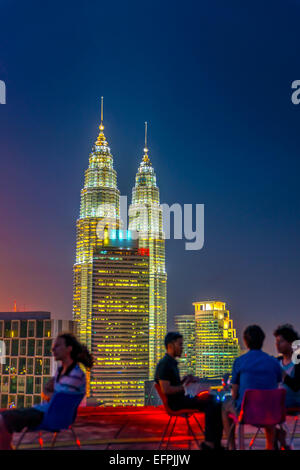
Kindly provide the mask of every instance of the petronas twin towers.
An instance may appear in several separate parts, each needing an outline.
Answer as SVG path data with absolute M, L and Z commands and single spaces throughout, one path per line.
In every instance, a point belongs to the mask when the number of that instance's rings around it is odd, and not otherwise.
M 85 181 L 81 194 L 80 215 L 77 221 L 76 260 L 74 267 L 74 289 L 73 318 L 77 323 L 78 337 L 95 353 L 95 344 L 102 340 L 94 336 L 102 321 L 107 323 L 105 340 L 109 341 L 117 336 L 117 320 L 110 321 L 109 308 L 106 306 L 113 303 L 111 292 L 103 290 L 103 302 L 106 307 L 96 314 L 94 297 L 95 285 L 95 259 L 99 259 L 100 254 L 107 256 L 108 239 L 112 233 L 119 232 L 120 239 L 126 234 L 136 233 L 138 253 L 148 254 L 148 265 L 147 298 L 143 300 L 143 305 L 138 304 L 137 295 L 126 293 L 126 300 L 117 310 L 121 318 L 125 311 L 127 315 L 127 322 L 133 330 L 129 337 L 138 338 L 137 319 L 128 323 L 128 312 L 147 312 L 147 373 L 144 379 L 153 379 L 155 366 L 164 353 L 163 339 L 166 332 L 167 319 L 165 253 L 165 243 L 162 222 L 162 211 L 160 207 L 159 189 L 156 184 L 156 176 L 148 155 L 147 142 L 147 125 L 146 125 L 144 154 L 136 175 L 135 182 L 132 192 L 132 202 L 129 208 L 129 230 L 121 230 L 128 221 L 120 221 L 120 195 L 117 185 L 117 174 L 113 167 L 113 157 L 104 135 L 103 114 L 103 101 L 102 99 L 100 132 L 90 154 L 88 168 L 85 173 Z M 132 359 L 127 359 L 126 364 L 134 364 L 134 371 L 138 370 L 141 365 L 145 366 L 145 357 L 142 361 L 133 347 Z M 113 273 L 118 279 L 117 287 L 124 281 L 124 269 L 120 267 L 118 272 L 108 266 L 107 270 L 102 270 L 97 272 Z M 114 383 L 113 379 L 101 388 L 107 388 Z M 120 368 L 126 368 L 125 362 L 120 359 Z M 107 359 L 97 356 L 100 364 Z M 111 256 L 112 264 L 119 258 Z M 119 346 L 120 351 L 124 351 L 125 344 Z M 126 267 L 130 265 L 127 256 Z M 108 285 L 113 286 L 114 279 Z M 146 284 L 137 284 L 144 288 Z M 98 285 L 103 285 L 103 278 Z M 130 273 L 138 272 L 131 269 Z M 145 332 L 139 332 L 145 336 Z

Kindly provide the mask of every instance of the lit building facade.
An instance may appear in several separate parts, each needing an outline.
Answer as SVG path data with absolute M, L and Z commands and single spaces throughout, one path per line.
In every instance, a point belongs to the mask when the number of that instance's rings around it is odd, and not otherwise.
M 117 179 L 116 172 L 113 167 L 113 157 L 103 132 L 103 100 L 101 106 L 101 117 L 100 132 L 90 154 L 89 161 L 89 166 L 85 173 L 84 187 L 81 191 L 80 217 L 77 221 L 76 256 L 76 261 L 74 266 L 73 303 L 73 318 L 78 324 L 78 335 L 81 341 L 91 350 L 92 314 L 93 257 L 95 250 L 103 246 L 106 229 L 113 228 L 118 228 L 119 218 L 119 191 L 117 187 Z
M 166 290 L 167 280 L 165 265 L 165 240 L 163 231 L 162 212 L 160 205 L 159 189 L 156 183 L 156 176 L 148 155 L 147 142 L 147 126 L 146 133 L 144 155 L 135 178 L 135 185 L 132 191 L 132 203 L 129 208 L 129 228 L 137 232 L 139 236 L 139 247 L 149 250 L 149 269 L 150 273 L 149 304 L 149 379 L 153 379 L 156 365 L 164 354 L 164 338 L 166 333 L 167 323 L 167 294 Z
M 195 329 L 196 339 L 195 343 L 196 363 L 196 375 L 200 377 L 211 378 L 220 378 L 226 373 L 231 372 L 233 362 L 240 352 L 236 331 L 233 327 L 233 322 L 230 318 L 230 314 L 224 302 L 214 301 L 207 301 L 203 302 L 194 302 L 195 310 Z
M 75 325 L 72 321 L 64 320 L 59 320 L 51 318 L 50 312 L 35 312 L 0 312 L 0 341 L 3 341 L 5 353 L 0 359 L 1 370 L 0 385 L 0 408 L 19 407 L 30 407 L 41 402 L 41 394 L 44 385 L 55 373 L 57 364 L 52 355 L 51 349 L 53 340 L 59 334 L 63 332 L 71 332 L 75 333 L 74 329 Z
M 139 248 L 136 240 L 132 240 L 132 233 L 128 230 L 110 230 L 103 247 L 94 253 L 93 264 L 92 307 L 92 345 L 91 349 L 95 362 L 91 370 L 90 395 L 92 401 L 96 401 L 97 405 L 112 406 L 144 406 L 144 382 L 148 379 L 149 358 L 149 258 L 147 250 Z
M 183 337 L 183 352 L 181 358 L 177 358 L 180 373 L 181 377 L 182 377 L 188 374 L 192 374 L 195 375 L 196 371 L 195 343 L 195 315 L 176 315 L 174 318 L 175 331 L 178 331 Z

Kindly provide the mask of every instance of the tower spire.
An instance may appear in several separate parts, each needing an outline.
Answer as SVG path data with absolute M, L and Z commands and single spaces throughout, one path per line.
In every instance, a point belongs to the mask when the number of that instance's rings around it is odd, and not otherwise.
M 108 145 L 105 137 L 103 132 L 104 128 L 103 121 L 103 95 L 101 98 L 101 120 L 99 128 L 100 132 L 98 136 L 97 140 L 95 143 L 96 145 L 103 146 L 103 145 L 106 146 Z
M 144 152 L 148 153 L 147 152 L 148 150 L 147 147 L 147 122 L 145 122 L 145 145 Z
M 103 95 L 101 98 L 101 122 L 99 128 L 101 130 L 105 129 L 104 128 L 103 123 Z
M 144 151 L 143 162 L 148 163 L 146 164 L 151 165 L 148 155 L 147 138 L 147 122 L 145 122 L 145 144 Z

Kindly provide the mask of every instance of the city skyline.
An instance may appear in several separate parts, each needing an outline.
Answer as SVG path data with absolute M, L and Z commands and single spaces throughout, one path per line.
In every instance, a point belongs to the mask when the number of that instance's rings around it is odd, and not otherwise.
M 122 207 L 117 182 L 117 173 L 114 168 L 114 162 L 110 147 L 104 133 L 103 97 L 101 97 L 101 119 L 99 127 L 99 134 L 90 154 L 88 167 L 85 173 L 84 186 L 81 192 L 80 214 L 76 222 L 76 260 L 73 268 L 74 276 L 73 319 L 78 325 L 78 334 L 80 339 L 92 352 L 95 357 L 99 372 L 91 374 L 91 390 L 100 399 L 111 400 L 102 392 L 111 389 L 110 394 L 120 396 L 120 375 L 116 377 L 111 369 L 111 359 L 104 360 L 103 351 L 110 351 L 116 366 L 120 368 L 119 374 L 137 374 L 128 358 L 128 342 L 136 357 L 136 364 L 143 363 L 143 367 L 147 369 L 147 374 L 140 372 L 138 377 L 146 379 L 153 379 L 156 365 L 164 353 L 164 339 L 167 328 L 166 273 L 165 268 L 165 246 L 162 211 L 160 205 L 159 189 L 156 183 L 156 175 L 149 158 L 147 144 L 147 123 L 145 123 L 145 140 L 144 153 L 137 172 L 132 192 L 132 202 L 129 208 L 129 221 L 121 213 Z M 137 234 L 136 248 L 147 254 L 148 262 L 148 292 L 147 309 L 144 300 L 143 288 L 141 300 L 137 300 L 136 277 L 135 266 L 141 277 L 140 282 L 141 288 L 145 283 L 144 276 L 137 261 L 122 255 L 123 244 L 129 233 L 131 238 Z M 111 239 L 116 239 L 117 233 L 122 238 L 118 239 L 124 264 L 115 264 L 115 256 L 107 256 L 111 261 L 111 270 L 107 272 L 108 266 L 100 271 L 94 270 L 99 256 L 105 257 L 105 250 Z M 146 366 L 144 358 L 145 351 L 136 344 L 135 328 L 131 329 L 131 322 L 127 320 L 130 314 L 135 325 L 140 315 L 145 316 L 147 310 L 148 339 L 147 350 L 148 357 Z M 118 335 L 122 335 L 126 323 L 132 331 L 126 333 L 127 341 L 121 341 Z M 133 386 L 133 403 L 139 395 Z M 128 383 L 124 380 L 121 388 L 128 390 Z M 117 319 L 118 315 L 123 316 L 123 321 L 120 325 Z M 104 373 L 108 378 L 104 383 L 101 377 Z M 129 230 L 120 230 L 129 225 Z M 92 383 L 96 384 L 93 390 Z
M 20 5 L 18 19 L 13 14 L 13 6 L 7 2 L 3 8 L 4 23 L 0 36 L 7 45 L 1 58 L 0 77 L 6 84 L 6 104 L 0 106 L 1 131 L 0 148 L 3 164 L 3 181 L 1 187 L 1 207 L 2 233 L 0 277 L 1 282 L 0 311 L 12 310 L 14 300 L 28 310 L 49 310 L 58 318 L 72 318 L 72 266 L 74 261 L 75 235 L 73 222 L 78 216 L 78 189 L 82 184 L 82 175 L 99 120 L 98 98 L 103 94 L 106 100 L 106 135 L 112 146 L 121 194 L 130 194 L 144 138 L 143 122 L 148 120 L 151 146 L 151 159 L 158 174 L 162 203 L 205 203 L 205 245 L 199 252 L 185 252 L 182 241 L 171 240 L 166 244 L 168 281 L 168 311 L 171 323 L 174 315 L 193 312 L 192 302 L 198 299 L 218 299 L 226 301 L 240 337 L 245 325 L 259 322 L 267 334 L 266 349 L 274 353 L 272 332 L 279 323 L 290 321 L 299 331 L 298 310 L 288 307 L 296 305 L 299 280 L 299 213 L 298 176 L 300 168 L 297 138 L 300 116 L 298 107 L 291 102 L 291 84 L 300 74 L 296 49 L 289 46 L 294 43 L 299 6 L 290 4 L 293 15 L 276 2 L 272 5 L 272 24 L 267 22 L 267 6 L 252 4 L 245 13 L 240 6 L 215 1 L 210 6 L 191 5 L 193 16 L 175 6 L 171 12 L 165 5 L 147 7 L 142 26 L 136 20 L 141 7 L 135 2 L 131 5 L 128 22 L 124 24 L 125 5 L 114 11 L 111 6 L 95 7 L 93 15 L 85 7 L 75 8 L 72 24 L 68 23 L 68 9 L 63 5 L 58 19 L 49 6 L 44 14 L 37 4 L 30 14 L 25 6 Z M 96 34 L 99 16 L 111 19 L 103 23 L 101 38 Z M 16 28 L 25 38 L 18 47 L 12 37 Z M 57 23 L 57 35 L 53 39 L 51 23 Z M 152 30 L 155 25 L 155 38 L 143 32 Z M 29 32 L 25 26 L 27 20 L 34 23 Z M 72 27 L 79 21 L 82 26 L 80 32 Z M 285 34 L 276 36 L 278 29 Z M 253 36 L 253 22 L 257 30 Z M 125 40 L 120 44 L 120 34 Z

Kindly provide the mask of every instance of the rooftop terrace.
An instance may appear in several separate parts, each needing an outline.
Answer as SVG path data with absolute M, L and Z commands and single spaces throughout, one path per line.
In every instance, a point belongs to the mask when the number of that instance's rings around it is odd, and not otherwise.
M 154 407 L 150 406 L 141 408 L 127 407 L 118 408 L 84 407 L 79 408 L 77 418 L 74 424 L 74 428 L 81 443 L 82 449 L 89 450 L 157 450 L 160 442 L 163 431 L 168 421 L 168 417 L 165 412 L 163 407 Z M 196 450 L 197 446 L 187 431 L 185 419 L 179 418 L 168 448 L 170 450 Z M 67 450 L 76 449 L 71 432 L 65 431 L 58 435 L 55 448 Z M 37 433 L 27 433 L 19 449 L 39 449 L 39 444 L 37 438 Z M 49 448 L 51 443 L 51 434 L 43 433 L 44 449 Z M 263 434 L 255 443 L 254 449 L 264 449 L 265 442 Z M 246 444 L 252 436 L 254 429 L 246 425 L 245 432 Z M 203 436 L 201 436 L 195 422 L 191 418 L 191 424 L 199 439 L 203 441 Z M 294 443 L 296 449 L 300 449 L 300 433 L 297 433 Z M 204 415 L 200 412 L 197 416 L 202 426 L 204 426 Z M 293 425 L 293 418 L 288 417 L 287 423 L 290 430 Z M 20 434 L 14 434 L 14 445 L 18 440 Z

